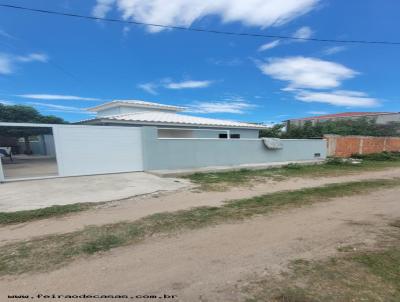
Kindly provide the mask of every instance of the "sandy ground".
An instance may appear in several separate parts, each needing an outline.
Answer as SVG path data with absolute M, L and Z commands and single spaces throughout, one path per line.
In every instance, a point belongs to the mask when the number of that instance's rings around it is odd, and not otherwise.
M 0 227 L 0 245 L 12 241 L 16 241 L 49 234 L 69 232 L 80 229 L 88 225 L 98 225 L 123 221 L 131 221 L 154 213 L 187 209 L 200 206 L 217 206 L 221 205 L 228 200 L 244 198 L 285 190 L 293 190 L 303 188 L 320 186 L 326 184 L 371 179 L 400 177 L 400 167 L 388 170 L 371 172 L 367 172 L 355 175 L 349 175 L 338 177 L 302 178 L 293 178 L 283 181 L 269 181 L 265 183 L 258 184 L 252 187 L 238 187 L 226 192 L 203 192 L 197 193 L 186 189 L 176 192 L 154 194 L 113 202 L 99 208 L 92 210 L 59 218 L 55 218 L 43 220 L 22 224 Z
M 188 232 L 168 237 L 154 238 L 138 245 L 114 249 L 109 252 L 79 260 L 65 267 L 52 272 L 29 275 L 4 277 L 0 279 L 0 293 L 5 294 L 23 293 L 27 294 L 48 293 L 92 293 L 125 294 L 131 296 L 142 294 L 173 294 L 179 297 L 173 301 L 244 301 L 240 288 L 253 278 L 278 272 L 285 268 L 289 261 L 300 258 L 313 259 L 323 258 L 336 253 L 339 246 L 354 244 L 374 245 L 382 230 L 386 229 L 389 221 L 400 217 L 399 189 L 391 189 L 366 195 L 337 199 L 304 207 L 275 212 L 269 215 L 234 224 L 224 224 Z
M 128 198 L 133 196 L 152 193 L 151 192 L 176 190 L 188 186 L 188 182 L 182 179 L 170 178 L 163 178 L 143 172 L 136 172 L 134 173 L 126 173 L 60 178 L 24 181 L 20 182 L 13 182 L 0 184 L 0 212 L 8 212 L 41 208 L 56 205 L 60 205 L 89 202 L 101 202 Z

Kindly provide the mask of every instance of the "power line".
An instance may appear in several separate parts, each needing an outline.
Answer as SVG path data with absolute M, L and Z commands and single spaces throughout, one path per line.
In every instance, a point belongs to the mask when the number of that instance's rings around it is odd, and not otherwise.
M 396 45 L 400 45 L 400 42 L 390 41 L 381 41 L 359 40 L 344 40 L 330 39 L 308 38 L 304 38 L 291 36 L 275 35 L 271 35 L 252 33 L 245 33 L 225 31 L 216 30 L 190 27 L 174 26 L 150 23 L 109 18 L 103 18 L 97 17 L 64 12 L 32 8 L 13 5 L 7 4 L 0 4 L 0 7 L 7 8 L 22 10 L 33 12 L 78 18 L 91 20 L 102 21 L 135 25 L 140 25 L 179 30 L 199 32 L 216 34 L 236 36 L 242 36 L 264 38 L 284 39 L 295 40 L 319 42 L 345 43 L 362 44 L 373 44 Z

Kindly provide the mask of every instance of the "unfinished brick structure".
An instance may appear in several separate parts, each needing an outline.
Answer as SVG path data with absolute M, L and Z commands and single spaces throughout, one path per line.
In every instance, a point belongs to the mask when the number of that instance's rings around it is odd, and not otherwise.
M 382 137 L 360 136 L 350 136 L 328 135 L 323 136 L 327 141 L 328 147 L 328 156 L 345 157 L 349 157 L 353 154 L 364 154 L 379 153 L 385 151 L 389 151 L 400 152 L 400 137 Z

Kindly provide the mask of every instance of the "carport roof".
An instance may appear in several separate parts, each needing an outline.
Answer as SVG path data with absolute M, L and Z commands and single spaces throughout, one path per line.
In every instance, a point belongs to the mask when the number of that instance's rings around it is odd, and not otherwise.
M 142 125 L 171 125 L 192 126 L 215 127 L 231 127 L 236 128 L 259 129 L 263 129 L 268 128 L 264 125 L 232 121 L 199 117 L 181 114 L 166 112 L 143 112 L 131 113 L 116 115 L 101 117 L 80 122 L 83 123 L 92 123 L 96 122 L 105 123 L 109 122 Z

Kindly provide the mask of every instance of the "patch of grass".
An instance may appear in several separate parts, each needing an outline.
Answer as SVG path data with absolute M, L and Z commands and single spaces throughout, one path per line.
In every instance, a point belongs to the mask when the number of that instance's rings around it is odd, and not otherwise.
M 390 234 L 390 243 L 385 242 L 378 251 L 354 251 L 325 260 L 317 261 L 293 261 L 288 271 L 279 278 L 263 279 L 253 283 L 244 290 L 252 297 L 248 301 L 268 301 L 277 302 L 286 301 L 341 302 L 367 302 L 384 301 L 391 302 L 400 301 L 400 230 L 395 234 Z
M 353 158 L 364 159 L 362 160 L 379 161 L 399 161 L 400 159 L 400 152 L 388 152 L 384 151 L 386 152 L 370 154 L 366 154 L 360 155 L 362 154 L 356 154 L 352 155 Z
M 297 164 L 291 164 L 278 168 L 261 169 L 255 170 L 245 169 L 230 171 L 203 173 L 195 173 L 184 177 L 196 184 L 203 190 L 224 190 L 229 187 L 240 185 L 248 185 L 255 182 L 269 179 L 276 180 L 283 180 L 289 177 L 311 177 L 338 176 L 366 171 L 378 170 L 393 167 L 400 167 L 400 153 L 383 153 L 385 154 L 361 156 L 362 162 L 358 164 L 354 164 L 337 158 L 329 158 L 326 163 L 305 165 Z
M 282 289 L 280 293 L 279 293 L 274 297 L 277 302 L 314 302 L 315 300 L 306 293 L 306 291 L 301 288 L 297 287 L 291 287 L 293 288 L 288 288 Z
M 368 269 L 370 273 L 381 278 L 383 281 L 393 285 L 397 293 L 398 301 L 400 301 L 400 249 L 398 245 L 397 247 L 393 247 L 384 251 L 372 253 L 373 252 L 366 252 L 354 255 L 352 258 L 352 260 L 362 265 Z
M 349 252 L 353 252 L 355 249 L 356 248 L 350 245 L 345 245 L 347 246 L 341 246 L 337 248 L 337 251 L 345 253 Z
M 64 205 L 60 205 L 43 208 L 40 209 L 11 212 L 0 212 L 0 225 L 14 224 L 27 222 L 35 220 L 43 219 L 53 217 L 57 217 L 72 213 L 83 211 L 98 205 L 93 203 L 75 203 L 77 204 Z
M 92 226 L 76 232 L 59 235 L 48 236 L 29 241 L 10 244 L 0 247 L 0 275 L 11 274 L 18 274 L 31 271 L 45 271 L 65 264 L 79 256 L 90 255 L 98 252 L 110 250 L 115 247 L 137 243 L 148 237 L 175 233 L 186 230 L 202 228 L 206 226 L 239 221 L 259 215 L 267 214 L 274 210 L 292 206 L 300 206 L 327 200 L 331 198 L 360 194 L 376 190 L 400 186 L 400 178 L 391 180 L 375 180 L 360 182 L 353 182 L 338 184 L 333 184 L 321 187 L 304 189 L 300 190 L 274 193 L 247 199 L 236 200 L 225 204 L 220 207 L 202 207 L 179 211 L 154 214 L 132 222 L 124 222 L 99 226 Z

